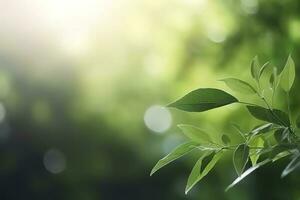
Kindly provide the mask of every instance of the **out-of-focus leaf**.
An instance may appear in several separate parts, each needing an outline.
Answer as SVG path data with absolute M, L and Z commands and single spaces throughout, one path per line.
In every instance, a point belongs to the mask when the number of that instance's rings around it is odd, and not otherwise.
M 208 88 L 202 88 L 200 89 L 194 90 L 178 100 L 167 106 L 172 107 L 182 110 L 190 112 L 200 112 L 205 111 L 233 103 L 238 102 L 236 98 L 229 94 L 223 91 L 218 89 Z
M 280 85 L 284 91 L 289 92 L 294 82 L 295 76 L 295 65 L 293 60 L 291 56 L 289 56 L 286 63 L 284 68 L 282 72 L 281 71 L 281 76 Z
M 271 161 L 271 159 L 267 159 L 263 161 L 259 163 L 258 163 L 254 166 L 253 166 L 248 169 L 236 179 L 235 179 L 233 183 L 228 186 L 225 191 L 227 191 L 233 187 L 247 176 L 260 167 L 266 164 Z
M 192 141 L 190 142 L 189 142 L 182 144 L 177 147 L 170 153 L 166 156 L 160 160 L 158 162 L 154 167 L 151 172 L 150 175 L 152 175 L 161 168 L 173 161 L 179 158 L 188 153 L 198 147 L 198 143 Z
M 220 80 L 225 82 L 225 83 L 231 90 L 245 94 L 256 94 L 256 90 L 248 83 L 239 79 L 233 78 L 228 78 Z
M 230 144 L 231 140 L 230 139 L 227 135 L 223 134 L 221 140 L 222 138 L 222 142 L 226 145 Z
M 264 140 L 260 137 L 256 137 L 256 138 L 252 140 L 249 144 L 249 146 L 255 147 L 258 149 L 252 148 L 254 149 L 250 149 L 250 158 L 252 165 L 252 166 L 256 165 L 256 164 L 258 160 L 260 155 L 259 152 L 261 149 L 258 148 L 263 148 L 264 146 Z
M 251 74 L 254 79 L 258 82 L 259 80 L 260 68 L 259 59 L 258 61 L 258 56 L 255 56 L 252 61 L 251 64 Z
M 249 147 L 245 144 L 240 144 L 235 150 L 233 156 L 233 161 L 234 167 L 239 177 L 241 175 L 244 170 L 249 158 Z
M 192 125 L 181 124 L 177 126 L 181 129 L 185 136 L 186 136 L 192 140 L 199 143 L 200 144 L 205 144 L 212 143 L 212 141 L 210 137 L 206 132 L 199 128 Z
M 221 157 L 222 157 L 223 153 L 224 152 L 220 151 L 217 153 L 206 153 L 197 161 L 190 174 L 188 179 L 185 191 L 186 194 L 191 190 L 193 186 L 209 173 Z
M 259 106 L 247 106 L 248 109 L 251 114 L 251 115 L 260 120 L 261 120 L 281 125 L 289 126 L 290 124 L 289 118 L 287 114 L 286 113 L 282 111 L 277 109 L 273 109 L 272 111 L 269 109 L 264 108 Z
M 287 166 L 284 170 L 281 175 L 282 178 L 286 176 L 300 166 L 300 154 L 298 153 Z

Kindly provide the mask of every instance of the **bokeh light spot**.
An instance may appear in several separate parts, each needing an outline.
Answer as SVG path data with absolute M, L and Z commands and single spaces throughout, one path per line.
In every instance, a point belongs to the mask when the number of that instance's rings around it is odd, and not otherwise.
M 60 173 L 64 171 L 66 167 L 66 160 L 64 155 L 60 150 L 56 149 L 51 149 L 47 151 L 44 156 L 44 165 L 46 169 L 50 172 L 54 174 L 56 174 Z
M 172 117 L 169 111 L 169 110 L 162 106 L 158 105 L 153 105 L 146 110 L 144 117 L 144 121 L 146 126 L 151 130 L 157 133 L 162 133 L 166 131 L 170 128 L 172 121 Z

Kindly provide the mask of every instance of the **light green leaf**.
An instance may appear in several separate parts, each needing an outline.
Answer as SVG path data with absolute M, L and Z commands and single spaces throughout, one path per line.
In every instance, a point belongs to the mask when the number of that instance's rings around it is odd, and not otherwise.
M 225 83 L 231 90 L 245 94 L 256 94 L 256 90 L 248 83 L 239 79 L 233 78 L 228 78 L 220 80 L 225 82 Z
M 300 154 L 299 154 L 292 159 L 292 160 L 287 166 L 284 170 L 281 175 L 282 178 L 286 176 L 300 166 Z
M 258 82 L 259 80 L 260 68 L 259 59 L 258 61 L 258 56 L 255 56 L 252 61 L 251 64 L 251 74 L 254 79 Z
M 220 151 L 217 153 L 213 153 L 207 152 L 197 161 L 190 174 L 188 179 L 187 184 L 185 191 L 186 194 L 191 190 L 193 186 L 209 173 L 211 170 L 222 156 L 224 152 Z
M 281 76 L 280 85 L 284 91 L 289 92 L 294 82 L 295 76 L 295 65 L 293 59 L 289 56 L 286 63 L 284 68 L 282 72 L 281 71 Z
M 258 106 L 247 106 L 248 110 L 251 114 L 251 115 L 260 120 L 261 120 L 273 123 L 280 125 L 289 126 L 290 124 L 289 118 L 287 114 L 286 113 L 282 111 L 277 109 L 269 110 L 269 109 Z
M 245 168 L 249 158 L 249 147 L 245 144 L 240 144 L 235 150 L 233 156 L 233 161 L 234 167 L 239 177 L 241 175 Z
M 269 65 L 270 62 L 269 61 L 265 63 L 261 68 L 259 72 L 259 78 L 260 78 L 265 70 Z
M 260 149 L 259 148 L 263 148 L 264 146 L 264 140 L 260 137 L 256 137 L 256 138 L 252 140 L 249 144 L 249 146 L 254 147 L 255 147 L 255 148 L 251 149 L 250 150 L 250 158 L 252 165 L 252 166 L 256 165 L 257 161 L 258 160 L 260 155 L 259 154 Z M 257 148 L 258 149 L 254 149 L 256 148 Z
M 257 135 L 269 132 L 273 130 L 274 128 L 272 123 L 267 123 L 269 124 L 265 124 L 255 127 L 250 133 L 252 137 L 256 135 Z
M 233 183 L 228 186 L 225 191 L 227 191 L 233 187 L 247 176 L 260 167 L 266 164 L 271 161 L 271 159 L 267 159 L 259 163 L 254 166 L 253 166 L 248 169 L 236 179 L 235 179 Z
M 236 98 L 229 94 L 223 91 L 218 89 L 208 88 L 203 88 L 192 91 L 183 97 L 173 103 L 170 104 L 169 107 L 173 107 L 178 109 L 190 112 L 201 112 L 227 105 L 232 103 L 239 102 Z
M 199 128 L 192 125 L 181 124 L 177 126 L 181 129 L 185 136 L 186 136 L 192 140 L 199 143 L 200 144 L 205 144 L 212 143 L 212 141 L 210 137 L 206 132 Z
M 190 141 L 192 142 L 189 142 L 182 144 L 177 147 L 170 153 L 166 156 L 160 160 L 158 162 L 151 171 L 150 176 L 152 175 L 161 168 L 173 161 L 177 159 L 190 152 L 196 148 L 197 148 L 198 144 L 199 143 L 194 142 Z
M 279 80 L 277 79 L 279 79 L 277 71 L 277 68 L 275 67 L 274 66 L 273 71 L 269 80 L 270 86 L 273 90 L 273 92 L 275 91 L 278 85 Z

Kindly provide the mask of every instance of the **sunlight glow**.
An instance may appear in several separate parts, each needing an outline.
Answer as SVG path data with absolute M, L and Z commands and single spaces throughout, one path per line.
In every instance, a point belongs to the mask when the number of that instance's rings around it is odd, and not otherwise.
M 172 117 L 170 112 L 169 111 L 169 110 L 162 106 L 158 105 L 153 105 L 146 110 L 144 117 L 144 121 L 146 126 L 151 130 L 157 133 L 162 133 L 168 130 L 170 127 L 172 123 Z

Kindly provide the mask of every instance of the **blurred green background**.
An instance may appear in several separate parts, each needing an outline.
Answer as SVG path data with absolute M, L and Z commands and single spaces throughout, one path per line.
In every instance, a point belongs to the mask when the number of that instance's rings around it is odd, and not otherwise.
M 251 118 L 244 107 L 238 105 L 230 106 L 198 114 L 186 113 L 161 107 L 191 90 L 201 87 L 225 88 L 223 84 L 216 80 L 227 77 L 237 77 L 250 81 L 250 61 L 257 54 L 262 62 L 271 60 L 271 64 L 282 68 L 290 52 L 298 67 L 300 62 L 300 0 L 214 0 L 45 0 L 41 1 L 11 0 L 0 0 L 0 200 L 28 199 L 117 200 L 151 199 L 166 200 L 196 199 L 213 200 L 230 199 L 234 200 L 267 199 L 300 199 L 300 171 L 296 172 L 284 179 L 280 179 L 280 173 L 289 160 L 281 160 L 278 165 L 262 168 L 226 194 L 224 189 L 236 176 L 229 156 L 221 161 L 213 171 L 187 195 L 183 193 L 189 172 L 197 158 L 192 154 L 163 169 L 152 177 L 149 177 L 150 170 L 158 160 L 185 139 L 175 125 L 179 123 L 187 123 L 207 128 L 213 134 L 228 133 L 233 140 L 239 140 L 229 123 L 239 123 L 246 131 L 259 122 Z M 296 78 L 296 83 L 291 93 L 293 114 L 299 113 L 300 94 L 296 88 L 300 86 L 300 78 Z M 279 97 L 277 107 L 285 108 L 285 104 Z M 246 98 L 234 93 L 239 98 Z

